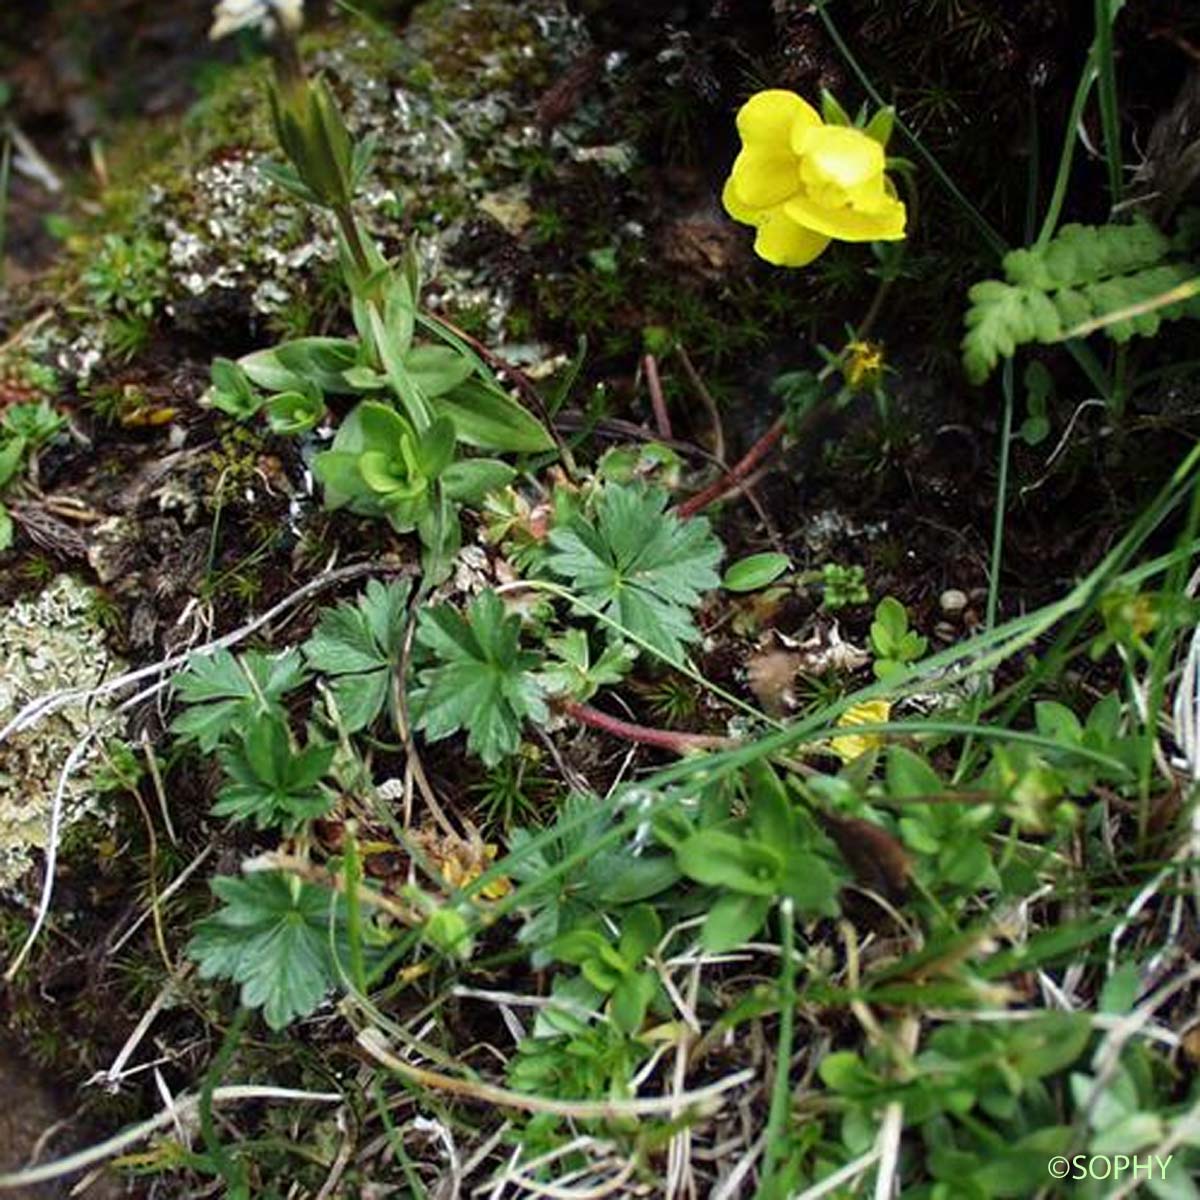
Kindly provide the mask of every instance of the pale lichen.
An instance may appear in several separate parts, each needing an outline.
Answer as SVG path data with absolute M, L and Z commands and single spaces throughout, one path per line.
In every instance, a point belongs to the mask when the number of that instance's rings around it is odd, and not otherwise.
M 404 233 L 418 230 L 432 285 L 426 300 L 433 305 L 479 311 L 490 335 L 498 335 L 511 302 L 510 289 L 483 264 L 454 253 L 468 224 L 490 215 L 486 198 L 522 187 L 525 157 L 540 145 L 541 135 L 533 119 L 533 99 L 586 45 L 581 26 L 558 0 L 534 0 L 517 7 L 501 0 L 457 1 L 451 4 L 429 4 L 416 11 L 402 42 L 372 32 L 335 35 L 308 56 L 310 67 L 326 76 L 344 108 L 347 122 L 356 138 L 377 138 L 373 169 L 358 198 L 358 208 L 375 235 L 394 248 Z M 242 292 L 254 312 L 268 317 L 285 311 L 316 271 L 336 260 L 336 240 L 330 219 L 282 193 L 259 172 L 258 163 L 275 149 L 251 124 L 245 144 L 226 146 L 218 155 L 151 191 L 141 219 L 167 242 L 173 279 L 168 300 L 171 311 L 214 293 Z
M 494 345 L 504 342 L 514 299 L 532 269 L 543 283 L 559 275 L 528 253 L 535 210 L 531 184 L 549 173 L 590 163 L 599 170 L 625 173 L 631 164 L 627 146 L 613 147 L 604 107 L 590 97 L 548 129 L 539 123 L 539 101 L 591 49 L 585 26 L 562 0 L 428 0 L 415 9 L 399 37 L 352 17 L 336 16 L 303 43 L 307 68 L 326 77 L 356 138 L 375 137 L 374 163 L 355 200 L 359 216 L 390 256 L 415 238 L 427 283 L 423 300 L 430 310 L 446 312 Z M 136 235 L 164 245 L 167 276 L 155 304 L 157 323 L 208 341 L 225 352 L 239 351 L 337 322 L 336 235 L 332 219 L 283 192 L 258 170 L 263 159 L 278 158 L 264 96 L 270 67 L 260 61 L 228 70 L 170 135 L 136 126 L 110 149 L 113 183 L 105 198 L 106 217 L 73 243 L 81 273 L 105 233 Z M 40 334 L 39 353 L 81 387 L 103 372 L 109 349 L 104 314 L 66 305 Z
M 120 671 L 124 665 L 107 650 L 104 633 L 95 620 L 95 592 L 71 577 L 57 576 L 35 599 L 20 599 L 0 612 L 0 728 L 29 702 L 48 693 L 68 689 L 88 690 Z M 0 890 L 11 889 L 29 867 L 35 851 L 46 846 L 52 805 L 64 763 L 87 733 L 113 714 L 103 699 L 88 702 L 82 699 L 61 708 L 28 729 L 9 736 L 0 746 Z M 96 793 L 91 781 L 101 757 L 94 743 L 82 756 L 65 786 L 62 827 L 96 811 Z

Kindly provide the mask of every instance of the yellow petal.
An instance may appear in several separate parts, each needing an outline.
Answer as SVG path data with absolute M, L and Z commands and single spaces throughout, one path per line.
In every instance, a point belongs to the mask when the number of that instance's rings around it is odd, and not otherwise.
M 722 203 L 727 213 L 734 219 L 742 223 L 756 226 L 761 224 L 769 217 L 769 210 L 749 207 L 739 198 L 735 189 L 733 176 L 729 176 L 724 186 L 722 196 Z
M 837 126 L 822 126 L 818 128 L 795 126 L 792 132 L 791 145 L 794 152 L 802 158 L 801 172 L 805 182 L 813 186 L 831 183 L 848 190 L 858 187 L 871 180 L 882 177 L 885 163 L 883 150 L 879 143 L 856 128 Z
M 771 89 L 757 93 L 742 106 L 737 115 L 737 127 L 745 145 L 773 149 L 780 153 L 789 153 L 794 129 L 821 125 L 820 117 L 815 109 L 794 93 L 779 89 Z
M 875 177 L 853 188 L 846 189 L 844 193 L 846 201 L 853 210 L 866 213 L 881 213 L 895 197 L 885 189 L 885 178 Z
M 840 716 L 836 726 L 843 728 L 866 724 L 885 724 L 890 716 L 890 702 L 886 700 L 874 700 L 854 705 Z M 883 744 L 883 734 L 872 734 L 850 735 L 832 739 L 829 750 L 848 763 L 872 748 Z
M 802 192 L 784 202 L 784 211 L 794 221 L 829 237 L 852 242 L 898 240 L 905 236 L 906 211 L 902 203 L 892 198 L 886 200 L 878 212 L 861 212 L 847 206 L 835 207 L 820 204 L 808 194 Z
M 760 224 L 754 247 L 756 253 L 766 261 L 778 266 L 799 267 L 807 265 L 825 250 L 830 239 L 791 220 L 780 207 L 770 210 L 766 220 Z
M 758 147 L 747 147 L 737 157 L 732 168 L 731 177 L 738 199 L 749 208 L 766 208 L 777 204 L 798 192 L 802 186 L 796 157 L 789 153 L 781 154 Z

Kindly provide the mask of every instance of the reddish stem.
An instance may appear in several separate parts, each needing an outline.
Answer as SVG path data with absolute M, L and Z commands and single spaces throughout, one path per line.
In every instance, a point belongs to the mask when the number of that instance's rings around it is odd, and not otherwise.
M 745 481 L 773 449 L 783 436 L 786 427 L 784 419 L 781 415 L 751 447 L 743 457 L 722 476 L 700 492 L 677 505 L 673 511 L 681 518 L 688 518 L 700 512 Z
M 669 439 L 673 437 L 671 424 L 665 401 L 660 377 L 655 356 L 648 353 L 642 359 L 655 422 L 659 435 L 665 439 Z
M 736 739 L 713 735 L 692 734 L 654 728 L 631 723 L 609 715 L 586 704 L 568 700 L 558 702 L 562 711 L 583 725 L 598 729 L 630 742 L 658 747 L 682 755 L 694 750 L 707 749 L 728 749 L 738 744 Z

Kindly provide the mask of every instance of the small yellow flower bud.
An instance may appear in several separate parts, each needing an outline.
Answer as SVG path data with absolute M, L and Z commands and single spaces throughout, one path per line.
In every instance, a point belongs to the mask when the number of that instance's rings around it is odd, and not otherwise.
M 874 700 L 853 705 L 839 717 L 837 724 L 839 728 L 886 723 L 890 715 L 890 702 L 886 700 Z M 830 750 L 845 762 L 851 761 L 868 750 L 883 744 L 883 735 L 878 733 L 853 734 L 835 738 L 830 742 Z
M 883 345 L 877 343 L 862 341 L 853 341 L 846 346 L 843 359 L 842 372 L 847 385 L 854 391 L 869 391 L 877 385 L 882 377 L 885 366 Z

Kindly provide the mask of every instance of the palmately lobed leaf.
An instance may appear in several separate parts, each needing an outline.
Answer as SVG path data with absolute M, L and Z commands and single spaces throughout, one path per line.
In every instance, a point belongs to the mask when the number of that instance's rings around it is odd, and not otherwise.
M 387 663 L 359 606 L 339 605 L 322 613 L 317 629 L 304 645 L 305 658 L 314 669 L 330 674 L 369 671 Z
M 297 752 L 282 717 L 271 715 L 259 717 L 246 730 L 240 744 L 224 746 L 218 751 L 227 780 L 218 793 L 213 809 L 214 814 L 237 820 L 253 819 L 259 830 L 279 825 L 290 829 L 329 810 L 331 798 L 317 786 L 329 769 L 335 752 L 335 746 L 315 745 Z
M 466 730 L 468 748 L 490 766 L 519 748 L 521 723 L 526 719 L 544 721 L 548 715 L 541 687 L 534 673 L 539 663 L 538 656 L 519 649 L 520 617 L 507 615 L 503 602 L 494 592 L 485 591 L 472 601 L 465 616 L 448 604 L 423 611 L 416 635 L 418 646 L 435 661 L 418 673 L 418 689 L 413 696 L 413 713 L 416 724 L 432 742 Z
M 386 585 L 372 579 L 364 593 L 354 602 L 343 603 L 322 613 L 316 629 L 303 646 L 304 656 L 311 668 L 334 677 L 332 691 L 339 714 L 348 732 L 355 732 L 369 726 L 382 710 L 389 696 L 392 674 L 401 660 L 410 586 L 408 579 Z
M 332 918 L 342 960 L 348 959 L 342 904 L 332 892 L 290 879 L 279 872 L 261 872 L 241 878 L 217 877 L 211 886 L 224 906 L 199 923 L 186 951 L 199 965 L 202 978 L 227 978 L 240 985 L 242 1004 L 261 1009 L 270 1028 L 277 1030 L 314 1011 L 337 978 L 330 951 L 330 924 Z
M 700 638 L 690 610 L 699 605 L 703 592 L 721 584 L 716 568 L 724 550 L 703 517 L 683 520 L 665 510 L 669 498 L 663 492 L 634 485 L 608 485 L 600 497 L 594 522 L 580 516 L 551 533 L 548 566 L 557 575 L 568 580 L 581 598 L 590 601 L 633 639 L 642 641 L 675 663 L 682 659 L 684 645 Z
M 212 752 L 227 734 L 241 732 L 262 714 L 282 714 L 282 698 L 302 684 L 307 676 L 299 651 L 292 649 L 273 656 L 250 650 L 238 658 L 224 648 L 210 654 L 192 656 L 185 671 L 174 680 L 177 693 L 189 707 L 172 721 L 172 731 L 184 737 L 194 739 L 204 752 Z

